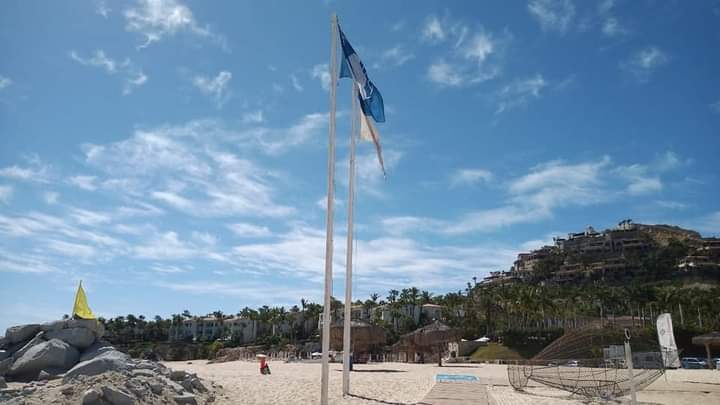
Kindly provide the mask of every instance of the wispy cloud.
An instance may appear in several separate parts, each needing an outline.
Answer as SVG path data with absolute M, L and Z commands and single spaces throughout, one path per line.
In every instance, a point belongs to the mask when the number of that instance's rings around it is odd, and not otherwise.
M 442 24 L 438 17 L 434 16 L 429 16 L 427 19 L 422 31 L 422 39 L 432 42 L 440 42 L 445 40 L 447 36 Z
M 47 191 L 43 193 L 43 198 L 47 205 L 53 205 L 57 203 L 59 199 L 60 194 L 57 192 L 51 191 Z
M 295 74 L 291 74 L 290 77 L 293 88 L 298 92 L 302 92 L 304 89 L 302 85 L 300 83 L 296 75 Z
M 566 207 L 580 207 L 600 204 L 623 198 L 627 199 L 656 194 L 663 189 L 662 175 L 666 172 L 690 164 L 670 151 L 645 164 L 615 165 L 609 157 L 605 156 L 600 159 L 577 163 L 569 163 L 561 161 L 551 161 L 533 167 L 524 175 L 498 181 L 504 184 L 506 199 L 504 203 L 492 208 L 467 212 L 452 220 L 409 216 L 387 218 L 382 221 L 384 229 L 392 229 L 394 233 L 401 234 L 412 232 L 428 232 L 449 235 L 456 235 L 481 232 L 491 232 L 513 225 L 538 222 L 551 218 L 558 209 Z
M 85 175 L 78 175 L 70 177 L 66 180 L 67 183 L 75 186 L 85 190 L 92 191 L 96 189 L 95 181 L 97 180 L 97 176 Z
M 263 112 L 262 110 L 255 110 L 257 111 L 252 111 L 244 113 L 243 113 L 241 121 L 245 124 L 259 124 L 265 122 Z
M 548 84 L 541 74 L 537 74 L 533 77 L 514 81 L 513 83 L 507 85 L 500 90 L 497 95 L 498 105 L 495 114 L 500 114 L 511 109 L 522 107 L 528 104 L 531 99 L 540 99 L 542 90 L 548 86 Z
M 383 51 L 380 57 L 380 60 L 374 64 L 374 68 L 382 68 L 386 66 L 394 67 L 398 67 L 403 65 L 409 61 L 415 58 L 415 55 L 404 47 L 403 45 L 398 44 L 393 47 Z
M 10 78 L 0 75 L 0 90 L 2 90 L 10 86 L 13 82 Z
M 329 89 L 331 78 L 330 76 L 328 64 L 319 64 L 314 66 L 310 72 L 311 77 L 320 81 L 321 86 L 324 90 L 328 91 Z
M 0 185 L 0 202 L 4 203 L 5 204 L 9 203 L 14 191 L 13 187 L 9 185 Z
M 575 15 L 575 6 L 571 0 L 533 0 L 528 3 L 528 10 L 532 17 L 536 19 L 540 25 L 543 31 L 556 31 L 560 33 L 564 33 L 568 31 Z
M 273 174 L 249 160 L 223 150 L 222 145 L 242 137 L 250 142 L 254 139 L 244 133 L 228 133 L 223 128 L 207 123 L 191 123 L 186 126 L 157 128 L 138 130 L 129 138 L 107 145 L 85 145 L 86 162 L 93 167 L 99 168 L 114 178 L 130 178 L 139 189 L 134 191 L 139 195 L 146 195 L 175 209 L 196 216 L 222 216 L 239 215 L 281 217 L 291 214 L 295 209 L 275 202 L 275 191 L 272 185 Z M 299 137 L 304 128 L 296 130 Z
M 238 236 L 244 238 L 249 238 L 268 237 L 272 235 L 272 233 L 269 228 L 265 226 L 261 226 L 249 223 L 234 223 L 227 225 L 228 230 L 229 229 Z
M 438 44 L 442 42 L 449 42 L 447 52 L 428 66 L 427 76 L 430 81 L 442 86 L 453 87 L 463 87 L 478 84 L 494 78 L 500 75 L 501 69 L 502 52 L 509 42 L 511 35 L 507 32 L 499 37 L 481 28 L 474 32 L 466 25 L 460 22 L 451 22 L 448 16 L 441 20 L 436 17 L 430 17 L 430 24 L 425 27 L 425 32 L 435 32 L 430 36 L 432 44 Z
M 629 30 L 625 27 L 617 16 L 613 15 L 612 10 L 615 5 L 615 0 L 605 0 L 598 5 L 598 13 L 601 20 L 601 30 L 604 35 L 613 38 L 623 36 L 629 34 Z
M 194 76 L 192 84 L 203 93 L 213 98 L 218 108 L 221 108 L 230 99 L 232 95 L 229 89 L 229 83 L 232 78 L 232 74 L 229 71 L 221 70 L 216 77 Z
M 467 168 L 463 169 L 459 169 L 452 173 L 450 178 L 450 182 L 451 186 L 469 185 L 473 185 L 481 183 L 485 183 L 489 182 L 493 180 L 493 175 L 490 171 L 482 169 L 470 169 Z
M 107 4 L 108 3 L 104 0 L 96 0 L 95 2 L 96 8 L 95 6 L 96 13 L 100 15 L 105 18 L 108 18 L 109 15 L 112 10 Z
M 45 164 L 36 156 L 24 157 L 27 162 L 28 166 L 22 166 L 14 165 L 3 168 L 0 168 L 0 177 L 3 177 L 16 180 L 44 183 L 48 183 L 50 180 L 50 168 Z
M 633 74 L 639 82 L 645 82 L 649 81 L 653 73 L 662 66 L 668 63 L 669 57 L 666 52 L 656 46 L 648 46 L 638 51 L 632 55 L 625 61 L 620 64 L 620 67 Z
M 228 50 L 227 42 L 224 37 L 212 31 L 209 26 L 202 26 L 198 23 L 189 7 L 176 0 L 138 0 L 134 6 L 125 10 L 124 14 L 127 22 L 126 29 L 131 32 L 139 33 L 145 37 L 145 43 L 141 44 L 138 48 L 146 48 L 154 42 L 158 42 L 165 37 L 174 35 L 181 32 L 186 32 L 202 38 L 208 39 L 216 43 L 224 49 Z
M 80 55 L 73 49 L 70 53 L 70 58 L 82 65 L 100 68 L 110 75 L 121 74 L 125 77 L 122 94 L 125 95 L 131 94 L 135 89 L 141 87 L 147 82 L 148 78 L 142 71 L 134 66 L 130 59 L 119 62 L 107 56 L 103 50 L 96 50 L 94 54 L 90 57 L 84 57 Z

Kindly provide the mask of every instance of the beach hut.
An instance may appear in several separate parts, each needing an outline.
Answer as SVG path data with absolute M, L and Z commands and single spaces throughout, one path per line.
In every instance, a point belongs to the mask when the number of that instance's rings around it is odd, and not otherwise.
M 720 347 L 720 332 L 712 332 L 698 336 L 692 338 L 692 343 L 701 346 L 705 346 L 707 358 L 708 366 L 709 368 L 713 368 L 715 366 L 712 361 L 711 347 Z
M 406 350 L 410 349 L 416 352 L 437 354 L 438 358 L 438 366 L 442 366 L 442 354 L 448 343 L 459 340 L 460 336 L 460 331 L 436 320 L 432 323 L 400 337 L 400 341 L 394 347 Z
M 351 344 L 352 352 L 355 353 L 355 362 L 360 362 L 361 356 L 372 352 L 380 348 L 386 343 L 387 337 L 384 329 L 378 326 L 366 322 L 353 320 L 351 323 Z M 343 324 L 340 322 L 331 326 L 330 337 L 331 349 L 340 351 L 343 350 Z

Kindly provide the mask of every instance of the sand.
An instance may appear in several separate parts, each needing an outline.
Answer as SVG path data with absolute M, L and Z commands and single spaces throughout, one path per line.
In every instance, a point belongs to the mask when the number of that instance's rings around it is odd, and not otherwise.
M 469 374 L 477 376 L 482 384 L 487 384 L 492 403 L 500 404 L 582 404 L 584 399 L 563 391 L 530 384 L 527 393 L 516 392 L 509 386 L 505 365 L 450 365 L 440 368 L 431 364 L 377 363 L 365 365 L 356 365 L 356 371 L 351 374 L 351 396 L 343 399 L 341 393 L 342 377 L 342 364 L 330 364 L 330 404 L 414 404 L 422 400 L 435 383 L 435 374 Z M 296 363 L 270 362 L 272 374 L 268 376 L 260 375 L 257 363 L 242 361 L 214 364 L 209 364 L 205 361 L 193 361 L 191 365 L 186 362 L 167 362 L 166 366 L 176 369 L 183 369 L 220 384 L 225 388 L 225 395 L 216 399 L 218 404 L 317 404 L 319 399 L 321 365 L 317 363 Z M 720 371 L 702 370 L 669 370 L 666 374 L 637 395 L 639 403 L 668 404 L 720 404 Z M 629 398 L 622 398 L 621 402 L 627 403 Z

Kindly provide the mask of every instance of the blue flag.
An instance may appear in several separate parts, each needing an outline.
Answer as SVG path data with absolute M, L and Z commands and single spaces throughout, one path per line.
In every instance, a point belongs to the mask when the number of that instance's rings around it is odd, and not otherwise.
M 353 79 L 358 87 L 359 91 L 360 105 L 364 115 L 368 116 L 372 116 L 375 122 L 385 122 L 384 107 L 382 96 L 378 90 L 368 78 L 365 68 L 358 55 L 350 44 L 342 30 L 338 27 L 343 54 L 340 75 L 341 78 L 345 77 Z

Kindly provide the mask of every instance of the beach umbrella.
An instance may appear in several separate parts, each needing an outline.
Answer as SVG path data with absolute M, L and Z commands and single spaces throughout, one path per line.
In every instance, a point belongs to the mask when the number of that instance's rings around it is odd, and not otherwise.
M 400 337 L 399 347 L 412 347 L 419 351 L 438 352 L 438 365 L 442 366 L 441 358 L 443 350 L 447 343 L 459 340 L 461 334 L 459 330 L 448 326 L 437 320 L 432 323 Z
M 378 326 L 362 321 L 351 321 L 351 347 L 353 352 L 369 352 L 375 347 L 386 344 L 386 337 L 385 330 Z M 331 344 L 331 348 L 335 350 L 343 350 L 343 323 L 337 323 L 331 326 L 330 336 Z

